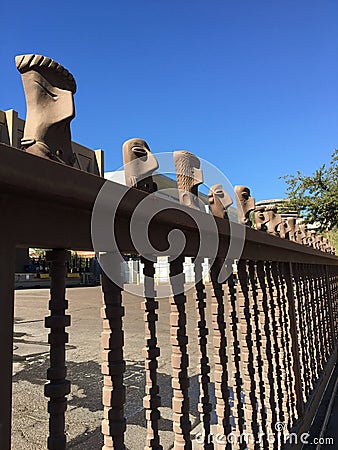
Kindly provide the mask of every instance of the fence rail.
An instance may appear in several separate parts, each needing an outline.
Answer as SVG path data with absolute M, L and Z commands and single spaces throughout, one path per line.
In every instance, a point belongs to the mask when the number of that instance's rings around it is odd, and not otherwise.
M 241 442 L 227 443 L 227 448 L 280 448 L 281 444 L 269 442 L 268 434 L 276 431 L 277 424 L 283 423 L 287 432 L 305 430 L 310 423 L 337 358 L 338 304 L 338 260 L 336 256 L 252 229 L 246 229 L 244 249 L 234 271 L 231 261 L 227 263 L 231 274 L 224 283 L 218 277 L 231 241 L 236 238 L 243 226 L 215 217 L 219 244 L 211 270 L 211 298 L 207 297 L 205 285 L 200 280 L 201 260 L 195 259 L 196 284 L 195 288 L 199 361 L 198 369 L 200 388 L 199 411 L 204 434 L 203 449 L 224 448 L 224 443 L 209 442 L 208 435 L 238 433 L 245 436 Z M 10 449 L 14 282 L 14 253 L 16 247 L 36 247 L 56 249 L 50 254 L 52 283 L 50 305 L 51 314 L 45 325 L 51 329 L 49 340 L 51 360 L 45 394 L 49 397 L 50 433 L 48 440 L 48 449 L 65 449 L 64 414 L 69 384 L 66 378 L 65 357 L 66 327 L 70 325 L 64 291 L 65 269 L 69 250 L 92 250 L 91 224 L 92 212 L 97 196 L 106 181 L 101 178 L 0 144 L 1 159 L 0 172 L 1 225 L 0 284 L 0 334 L 2 349 L 0 356 L 0 397 L 2 401 L 0 412 L 0 449 Z M 173 204 L 168 200 L 154 197 L 153 201 L 164 210 L 151 222 L 150 235 L 153 246 L 164 251 L 168 246 L 167 235 L 173 229 L 181 230 L 186 235 L 186 244 L 183 252 L 170 262 L 170 272 L 173 294 L 170 298 L 170 331 L 173 398 L 172 402 L 174 441 L 174 449 L 192 449 L 191 425 L 189 419 L 189 372 L 183 266 L 183 256 L 208 258 L 208 237 L 213 238 L 210 215 L 197 211 L 198 225 L 191 219 L 188 208 L 183 206 L 173 214 Z M 123 382 L 125 363 L 123 357 L 123 288 L 104 274 L 103 278 L 102 337 L 102 372 L 104 377 L 102 430 L 106 448 L 123 449 L 126 426 L 124 415 L 125 389 Z M 156 325 L 158 303 L 154 286 L 154 266 L 148 255 L 143 254 L 145 289 L 144 295 L 145 341 L 144 351 L 146 386 L 144 403 L 147 425 L 146 449 L 162 449 L 158 428 L 161 389 L 157 379 L 157 359 L 160 353 L 157 340 Z M 133 211 L 148 194 L 140 190 L 111 183 L 110 188 L 120 199 L 116 215 L 118 248 L 122 252 L 137 253 L 129 228 Z M 205 234 L 207 243 L 198 255 L 201 229 Z M 102 250 L 114 268 L 114 254 L 103 247 Z M 211 425 L 210 413 L 215 408 L 218 423 Z M 212 318 L 206 317 L 206 304 L 211 301 Z M 107 203 L 107 215 L 114 202 L 113 195 Z M 211 400 L 211 385 L 215 391 L 216 404 Z M 213 362 L 210 357 L 210 343 L 213 349 Z

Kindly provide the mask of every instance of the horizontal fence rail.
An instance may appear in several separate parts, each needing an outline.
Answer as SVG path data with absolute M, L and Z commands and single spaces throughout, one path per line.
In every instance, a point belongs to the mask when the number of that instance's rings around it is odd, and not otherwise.
M 280 433 L 281 438 L 288 433 L 307 431 L 336 361 L 338 322 L 338 257 L 253 229 L 246 229 L 244 247 L 238 260 L 225 259 L 232 240 L 239 239 L 244 226 L 197 211 L 198 225 L 190 217 L 189 208 L 182 206 L 173 215 L 174 205 L 168 200 L 155 196 L 151 201 L 160 212 L 155 216 L 148 229 L 153 246 L 170 257 L 170 332 L 172 383 L 172 415 L 175 449 L 192 449 L 194 439 L 203 449 L 267 449 L 282 448 L 282 443 L 268 438 L 273 433 Z M 0 396 L 2 403 L 0 410 L 0 449 L 10 449 L 11 392 L 13 317 L 14 255 L 15 247 L 37 247 L 55 249 L 48 256 L 51 263 L 51 283 L 50 315 L 45 322 L 50 331 L 50 365 L 45 393 L 49 398 L 48 411 L 50 418 L 48 449 L 65 449 L 64 417 L 70 385 L 66 377 L 65 346 L 68 338 L 64 328 L 70 325 L 64 286 L 69 249 L 93 250 L 91 233 L 92 213 L 96 198 L 106 182 L 113 194 L 102 208 L 108 218 L 115 198 L 120 198 L 115 217 L 118 228 L 117 246 L 120 253 L 138 253 L 129 230 L 133 212 L 137 206 L 148 194 L 140 190 L 105 181 L 101 178 L 55 162 L 42 159 L 1 144 L 0 195 L 3 214 L 2 218 L 0 280 L 1 305 L 0 330 L 2 346 L 0 370 Z M 118 281 L 120 274 L 119 260 L 114 249 L 102 241 L 98 248 L 114 273 L 113 278 L 103 274 L 102 336 L 103 412 L 102 429 L 105 449 L 124 449 L 126 432 L 124 370 L 123 285 Z M 145 363 L 145 390 L 143 403 L 147 424 L 147 438 L 140 448 L 162 449 L 159 430 L 161 391 L 158 374 L 158 359 L 160 352 L 157 333 L 158 301 L 154 283 L 154 254 L 141 254 L 145 279 L 142 306 L 145 326 L 143 355 Z M 184 257 L 194 257 L 195 282 L 193 289 L 197 321 L 196 325 L 198 364 L 200 434 L 194 437 L 190 417 L 188 337 L 185 284 L 183 268 Z M 209 258 L 208 249 L 215 233 L 211 220 L 216 222 L 216 232 L 219 240 L 210 271 L 210 290 L 201 278 L 203 258 Z M 181 255 L 171 253 L 167 236 L 173 229 L 180 230 L 187 238 Z M 200 252 L 200 234 L 202 229 L 206 239 Z M 225 280 L 220 276 L 225 267 L 230 275 Z M 207 312 L 208 304 L 212 309 L 209 317 Z M 230 435 L 243 437 L 227 439 Z
M 8 219 L 12 221 L 11 234 L 15 235 L 17 246 L 49 248 L 56 246 L 76 250 L 92 250 L 91 224 L 93 207 L 100 191 L 106 183 L 115 195 L 106 204 L 107 216 L 111 217 L 111 210 L 115 197 L 120 199 L 116 216 L 116 220 L 124 232 L 117 235 L 117 243 L 120 250 L 127 253 L 135 253 L 134 244 L 129 233 L 130 219 L 136 207 L 148 194 L 142 191 L 105 180 L 97 176 L 51 161 L 34 156 L 0 143 L 2 162 L 0 169 L 0 183 L 2 200 Z M 161 197 L 152 200 L 162 212 L 158 213 L 151 224 L 152 240 L 154 246 L 164 251 L 168 247 L 167 234 L 174 229 L 180 230 L 188 236 L 184 256 L 195 256 L 199 246 L 199 233 L 203 232 L 212 239 L 214 232 L 212 216 L 199 211 L 194 212 L 199 222 L 199 229 L 190 216 L 190 208 L 182 206 L 178 212 L 175 204 Z M 263 260 L 291 260 L 295 262 L 332 264 L 337 266 L 337 257 L 294 242 L 281 239 L 266 233 L 260 233 L 255 230 L 248 228 L 246 232 L 244 249 L 242 254 L 243 258 L 256 259 L 258 251 Z M 230 237 L 229 221 L 215 217 L 220 242 L 219 247 L 220 256 L 224 256 L 228 249 Z M 240 233 L 241 225 L 232 223 L 234 239 Z M 20 207 L 14 202 L 14 198 L 21 198 Z M 208 246 L 206 242 L 206 250 L 203 256 L 208 257 Z M 45 227 L 35 225 L 41 224 L 42 217 Z M 32 217 L 32 221 L 28 221 L 26 217 Z M 158 232 L 152 234 L 152 228 Z

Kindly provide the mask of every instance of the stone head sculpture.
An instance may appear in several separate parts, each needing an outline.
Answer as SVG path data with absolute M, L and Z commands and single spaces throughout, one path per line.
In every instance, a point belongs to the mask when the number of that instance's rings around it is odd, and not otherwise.
M 228 218 L 227 212 L 226 212 L 229 207 L 233 203 L 231 198 L 227 192 L 223 188 L 221 184 L 216 184 L 211 187 L 208 196 L 209 202 L 211 209 L 213 215 L 217 217 L 224 218 Z
M 326 243 L 325 245 L 325 249 L 324 251 L 331 254 L 335 255 L 336 253 L 335 247 L 332 245 L 328 239 L 324 239 Z
M 307 237 L 307 226 L 306 224 L 296 225 L 296 233 L 295 231 L 296 242 L 304 244 Z
M 295 237 L 296 219 L 292 217 L 288 217 L 290 218 L 286 218 L 282 219 L 280 226 L 279 233 L 281 238 L 290 240 L 294 241 Z
M 322 251 L 324 251 L 324 237 L 322 235 L 318 235 L 318 237 L 316 239 L 316 244 L 318 249 Z
M 307 237 L 306 242 L 307 245 L 315 248 L 316 234 L 317 233 L 313 230 L 309 230 L 307 233 Z
M 257 206 L 254 211 L 254 218 L 256 229 L 262 231 L 267 231 L 267 229 L 268 229 L 266 225 L 269 219 L 267 214 L 266 213 L 266 207 L 264 206 Z
M 301 232 L 299 226 L 299 224 L 296 224 L 295 227 L 294 240 L 295 242 L 299 242 L 299 235 Z
M 238 217 L 238 223 L 251 227 L 252 223 L 250 219 L 250 214 L 255 208 L 255 199 L 250 196 L 250 189 L 245 186 L 235 186 L 236 201 Z
M 327 252 L 328 250 L 328 240 L 326 238 L 322 237 L 320 244 L 320 250 L 324 252 Z
M 282 218 L 280 214 L 277 213 L 277 207 L 275 206 L 269 206 L 265 208 L 265 212 L 264 214 L 267 220 L 266 225 L 267 223 L 267 229 L 268 233 L 277 236 L 281 235 L 280 234 L 278 228 L 279 228 L 282 222 Z
M 323 237 L 321 248 L 322 251 L 327 252 L 328 252 L 329 246 L 330 245 L 328 239 Z
M 67 69 L 48 57 L 32 54 L 18 56 L 15 58 L 16 66 L 21 74 L 26 98 L 27 114 L 23 138 L 21 142 L 23 148 L 29 153 L 73 166 L 74 158 L 71 143 L 70 123 L 75 115 L 73 96 L 76 91 L 76 84 L 74 78 Z
M 126 186 L 135 187 L 149 193 L 157 191 L 157 186 L 152 177 L 153 172 L 158 168 L 158 163 L 155 156 L 152 154 L 148 145 L 145 141 L 139 138 L 135 138 L 127 141 L 123 144 L 123 156 L 125 176 Z
M 323 236 L 321 235 L 317 235 L 315 241 L 315 248 L 319 250 L 322 250 L 323 238 Z
M 321 250 L 322 243 L 323 241 L 323 237 L 320 235 L 316 235 L 314 241 L 313 245 L 315 249 Z
M 203 183 L 203 176 L 202 171 L 200 168 L 200 162 L 197 157 L 188 151 L 174 151 L 174 162 L 176 170 L 177 183 L 179 200 L 181 204 L 196 209 L 200 209 L 198 198 L 198 186 Z

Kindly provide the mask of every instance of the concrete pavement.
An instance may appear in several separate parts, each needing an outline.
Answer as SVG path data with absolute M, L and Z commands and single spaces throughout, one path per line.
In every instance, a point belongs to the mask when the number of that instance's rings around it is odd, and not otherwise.
M 49 292 L 45 289 L 16 291 L 15 298 L 14 370 L 13 385 L 13 414 L 12 449 L 17 450 L 36 450 L 45 449 L 48 432 L 47 400 L 43 394 L 43 386 L 46 381 L 46 371 L 49 366 L 47 336 L 48 330 L 44 328 L 44 317 L 49 315 L 48 308 Z M 68 448 L 81 450 L 101 448 L 102 442 L 100 427 L 102 412 L 101 396 L 102 378 L 100 371 L 101 291 L 100 287 L 68 288 L 69 312 L 72 317 L 72 325 L 67 330 L 69 334 L 69 343 L 67 349 L 68 378 L 72 384 L 71 394 L 68 398 L 68 408 L 66 416 Z M 126 443 L 129 450 L 143 450 L 145 441 L 146 429 L 142 400 L 144 393 L 144 367 L 142 353 L 144 330 L 143 313 L 140 306 L 142 299 L 127 293 L 124 297 L 125 315 L 124 321 L 125 337 L 125 357 L 127 364 L 125 383 L 127 388 L 126 414 L 128 426 L 126 436 Z M 162 400 L 160 428 L 163 449 L 171 448 L 173 440 L 171 417 L 171 384 L 169 328 L 169 303 L 167 297 L 159 300 L 158 338 L 161 349 L 159 360 L 159 382 Z M 196 320 L 195 302 L 192 296 L 188 295 L 187 313 L 188 317 L 190 372 L 190 384 L 191 420 L 194 427 L 198 422 L 197 404 L 198 400 L 197 360 L 198 356 L 195 335 Z

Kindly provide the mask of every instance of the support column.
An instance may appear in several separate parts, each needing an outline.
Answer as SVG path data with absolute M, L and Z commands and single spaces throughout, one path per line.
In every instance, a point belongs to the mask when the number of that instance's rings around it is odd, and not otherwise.
M 173 396 L 172 400 L 174 441 L 173 450 L 192 450 L 192 445 L 190 436 L 191 426 L 189 415 L 189 394 L 188 390 L 189 386 L 188 365 L 189 366 L 187 349 L 188 339 L 186 328 L 186 314 L 185 310 L 186 298 L 184 290 L 183 256 L 170 263 L 170 282 L 172 287 L 173 295 L 170 299 L 170 337 L 172 353 L 171 357 L 172 371 L 172 378 Z
M 293 280 L 292 263 L 284 263 L 284 273 L 287 289 L 287 297 L 289 305 L 290 328 L 292 340 L 293 371 L 294 375 L 296 395 L 296 403 L 297 413 L 298 417 L 302 417 L 304 410 L 301 376 L 301 365 L 298 345 L 300 344 L 299 337 L 297 330 L 297 326 L 296 317 L 297 313 L 300 314 L 300 311 L 296 311 L 295 299 L 293 285 Z
M 12 366 L 13 344 L 14 305 L 14 282 L 15 246 L 8 238 L 8 234 L 2 230 L 0 241 L 0 340 L 1 344 L 0 361 L 0 397 L 1 401 L 0 414 L 0 446 L 1 450 L 10 450 L 11 446 L 11 420 L 12 398 Z
M 125 450 L 124 438 L 126 429 L 126 420 L 124 416 L 124 406 L 126 399 L 126 394 L 123 379 L 123 374 L 125 371 L 125 362 L 123 358 L 123 351 L 124 339 L 123 324 L 124 308 L 122 304 L 121 270 L 118 258 L 114 258 L 114 254 L 107 253 L 101 256 L 101 259 L 108 259 L 108 263 L 114 274 L 114 281 L 119 282 L 118 285 L 114 282 L 103 272 L 102 277 L 103 305 L 101 311 L 101 315 L 103 323 L 103 331 L 101 335 L 102 357 L 102 373 L 104 377 L 103 395 L 104 417 L 102 424 L 102 432 L 104 436 L 104 443 L 103 450 L 113 449 L 116 450 Z
M 145 396 L 143 400 L 143 404 L 145 409 L 147 425 L 147 431 L 146 444 L 143 450 L 162 450 L 163 448 L 160 443 L 159 430 L 159 425 L 160 413 L 159 408 L 161 403 L 161 399 L 159 395 L 159 387 L 157 377 L 158 360 L 157 359 L 160 355 L 160 349 L 157 345 L 157 336 L 156 323 L 158 319 L 158 301 L 155 299 L 157 295 L 154 286 L 154 276 L 155 272 L 154 265 L 152 261 L 142 257 L 141 261 L 144 265 L 144 302 L 142 302 L 142 308 L 144 312 L 145 332 L 145 346 L 143 350 L 143 355 L 145 358 L 145 369 L 146 377 Z
M 226 325 L 223 287 L 219 280 L 219 275 L 224 262 L 224 258 L 216 258 L 212 266 L 210 272 L 212 285 L 211 298 L 211 306 L 213 337 L 214 359 L 214 376 L 216 404 L 217 423 L 216 434 L 227 436 L 232 432 L 231 427 L 230 418 L 231 414 L 230 405 L 230 394 L 229 383 L 228 362 L 227 349 L 228 345 Z M 215 443 L 215 448 L 220 449 L 229 449 L 231 444 L 225 443 Z
M 212 407 L 209 393 L 210 375 L 210 367 L 207 349 L 207 337 L 209 333 L 206 321 L 206 300 L 205 286 L 203 282 L 202 259 L 194 259 L 194 266 L 195 278 L 197 323 L 196 332 L 198 341 L 199 363 L 199 377 L 198 375 L 200 391 L 198 409 L 203 426 L 204 438 L 203 450 L 213 450 L 214 448 L 213 442 L 210 442 L 210 436 L 211 432 L 210 423 Z
M 66 250 L 61 249 L 47 252 L 46 259 L 50 264 L 51 288 L 51 298 L 49 304 L 50 316 L 45 318 L 45 327 L 50 329 L 48 340 L 50 347 L 50 367 L 47 371 L 47 377 L 50 381 L 45 386 L 45 396 L 49 398 L 48 404 L 49 422 L 49 435 L 46 447 L 50 450 L 64 450 L 66 446 L 65 421 L 65 412 L 67 408 L 67 400 L 65 396 L 70 393 L 70 381 L 66 380 L 67 369 L 65 363 L 65 346 L 68 341 L 68 333 L 65 332 L 65 327 L 70 326 L 70 316 L 65 314 L 65 311 L 68 307 L 68 302 L 65 298 L 65 282 L 67 267 L 67 263 L 70 257 L 70 252 Z

